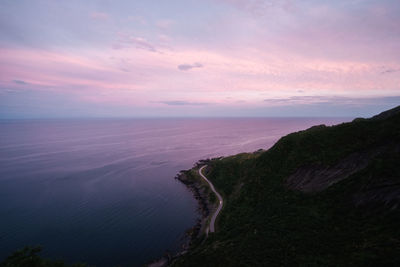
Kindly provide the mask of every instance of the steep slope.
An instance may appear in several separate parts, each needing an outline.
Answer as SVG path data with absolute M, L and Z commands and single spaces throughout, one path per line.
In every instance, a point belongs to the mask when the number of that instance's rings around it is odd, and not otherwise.
M 270 150 L 260 153 L 234 156 L 209 162 L 209 171 L 207 175 L 220 192 L 224 195 L 225 205 L 219 220 L 217 233 L 210 235 L 202 244 L 195 244 L 190 252 L 174 263 L 178 266 L 283 266 L 349 266 L 400 265 L 400 178 L 400 108 L 398 107 L 369 119 L 357 119 L 352 122 L 330 127 L 321 125 L 282 137 Z

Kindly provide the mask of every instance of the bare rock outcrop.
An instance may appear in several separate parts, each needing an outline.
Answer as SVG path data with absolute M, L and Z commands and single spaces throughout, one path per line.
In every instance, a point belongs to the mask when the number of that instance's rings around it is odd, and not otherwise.
M 383 146 L 380 146 L 376 148 L 367 150 L 365 151 L 352 153 L 335 164 L 331 166 L 316 165 L 304 166 L 299 168 L 291 175 L 290 175 L 286 181 L 287 186 L 291 189 L 306 192 L 318 192 L 323 190 L 336 183 L 345 179 L 368 166 L 369 162 L 374 158 L 388 149 L 387 145 Z

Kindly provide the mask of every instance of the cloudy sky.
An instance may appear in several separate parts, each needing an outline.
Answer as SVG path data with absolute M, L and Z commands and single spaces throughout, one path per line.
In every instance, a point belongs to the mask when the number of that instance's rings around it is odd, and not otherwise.
M 396 0 L 200 0 L 135 0 L 73 0 L 65 1 L 43 0 L 0 0 L 0 118 L 81 117 L 120 117 L 211 116 L 215 117 L 238 116 L 367 116 L 400 104 L 400 1 Z

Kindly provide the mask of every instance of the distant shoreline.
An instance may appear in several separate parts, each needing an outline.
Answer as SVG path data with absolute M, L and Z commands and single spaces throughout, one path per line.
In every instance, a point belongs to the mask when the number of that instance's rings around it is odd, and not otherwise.
M 197 201 L 197 211 L 200 216 L 195 225 L 185 231 L 185 240 L 180 250 L 173 255 L 167 252 L 164 255 L 148 264 L 147 267 L 163 267 L 168 266 L 173 263 L 176 259 L 185 254 L 189 251 L 194 243 L 198 241 L 202 241 L 207 236 L 207 228 L 208 222 L 212 214 L 212 211 L 216 209 L 216 206 L 210 198 L 210 193 L 205 191 L 204 185 L 209 186 L 200 176 L 193 175 L 191 172 L 195 170 L 196 172 L 210 160 L 201 160 L 196 163 L 194 167 L 188 170 L 181 170 L 175 177 L 175 179 L 181 182 L 190 190 Z

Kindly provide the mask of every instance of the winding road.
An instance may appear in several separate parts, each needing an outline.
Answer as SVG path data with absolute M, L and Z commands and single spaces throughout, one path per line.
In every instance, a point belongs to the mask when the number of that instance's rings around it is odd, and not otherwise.
M 200 176 L 209 184 L 211 189 L 219 199 L 219 204 L 217 209 L 213 215 L 212 215 L 209 227 L 209 232 L 213 233 L 214 231 L 215 233 L 215 222 L 217 217 L 222 209 L 223 205 L 223 199 L 221 195 L 216 191 L 212 183 L 203 175 L 202 170 L 207 166 L 205 165 L 198 170 Z

